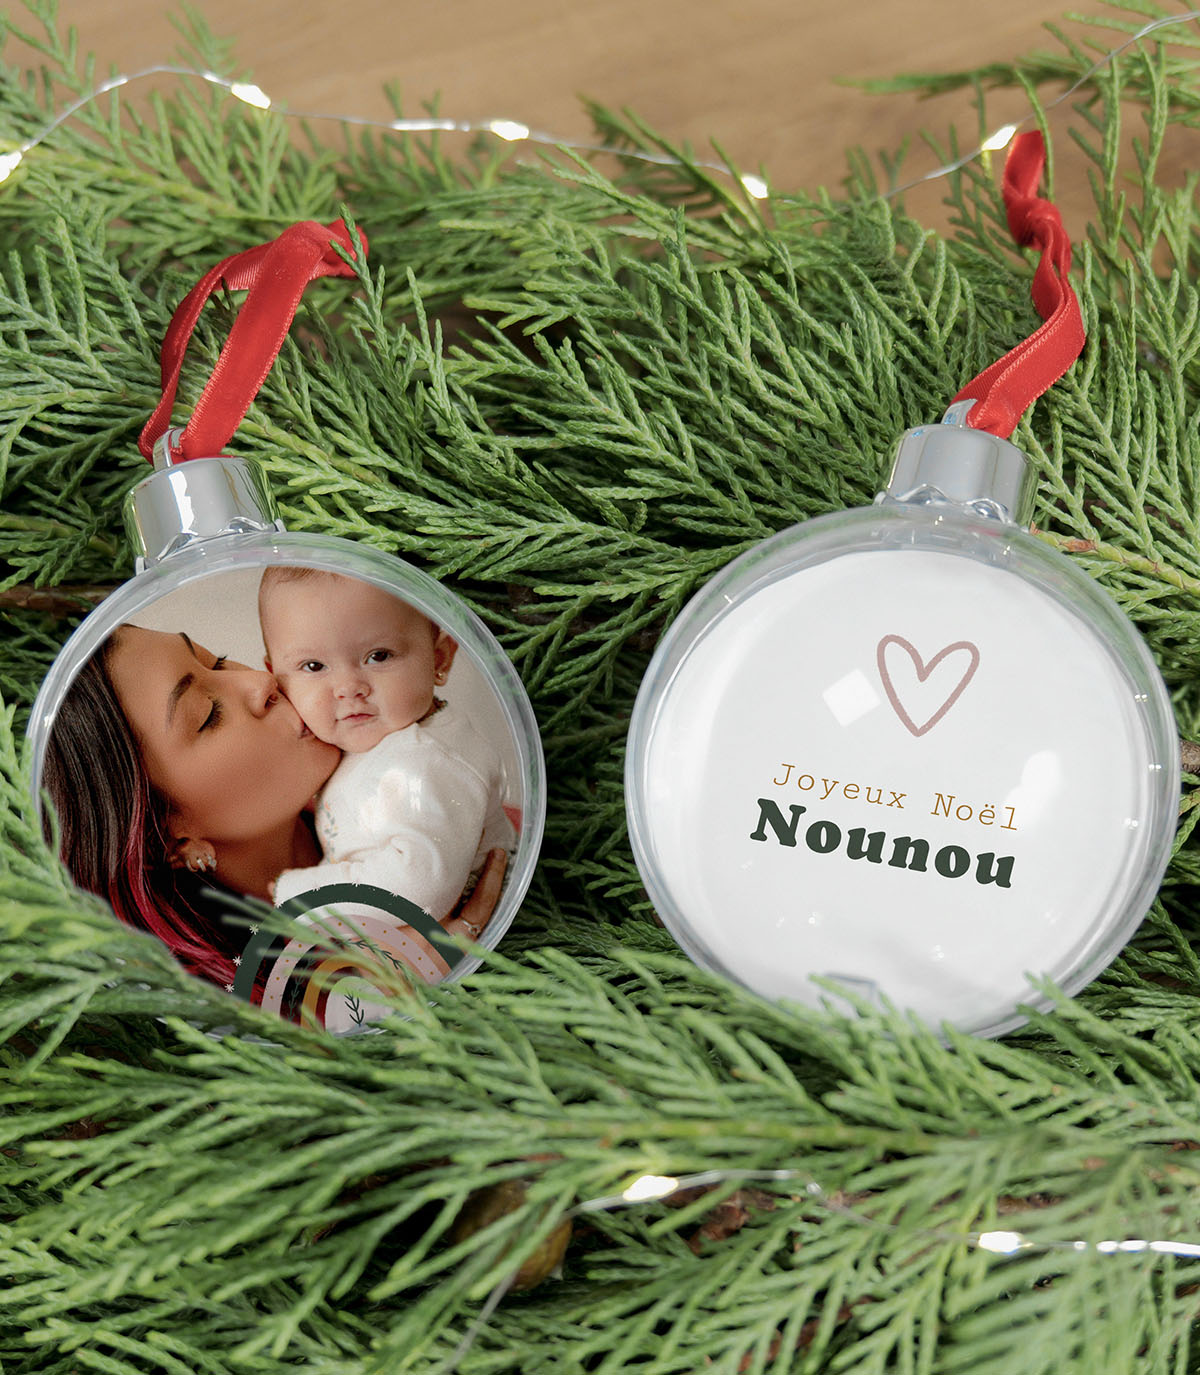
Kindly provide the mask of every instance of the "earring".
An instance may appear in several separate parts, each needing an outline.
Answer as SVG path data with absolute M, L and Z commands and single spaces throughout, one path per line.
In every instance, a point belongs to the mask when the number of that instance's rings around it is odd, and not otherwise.
M 216 869 L 216 858 L 215 849 L 209 841 L 185 837 L 175 841 L 168 849 L 168 862 L 173 869 L 185 868 L 192 872 L 210 872 Z
M 435 672 L 434 679 L 436 685 L 444 685 L 447 677 L 447 673 L 446 670 L 440 669 Z

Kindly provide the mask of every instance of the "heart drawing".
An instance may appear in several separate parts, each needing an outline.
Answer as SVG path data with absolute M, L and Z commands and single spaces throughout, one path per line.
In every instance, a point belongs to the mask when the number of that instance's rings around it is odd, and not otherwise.
M 926 664 L 912 643 L 898 635 L 885 635 L 877 645 L 877 662 L 880 675 L 888 700 L 903 724 L 914 736 L 919 737 L 931 730 L 954 706 L 972 679 L 979 665 L 980 655 L 977 645 L 967 641 L 959 641 L 942 648 Z M 952 658 L 952 662 L 930 682 L 938 668 Z M 924 715 L 923 723 L 917 724 L 913 715 Z

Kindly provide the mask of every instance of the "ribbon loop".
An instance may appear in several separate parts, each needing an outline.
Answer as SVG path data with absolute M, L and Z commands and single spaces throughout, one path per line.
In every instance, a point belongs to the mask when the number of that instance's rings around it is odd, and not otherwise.
M 162 397 L 139 437 L 139 449 L 148 460 L 153 457 L 155 445 L 168 431 L 186 349 L 205 303 L 222 282 L 231 290 L 249 291 L 191 417 L 170 452 L 176 460 L 221 455 L 269 372 L 287 333 L 306 285 L 320 276 L 354 276 L 356 267 L 338 252 L 338 245 L 353 256 L 354 248 L 348 227 L 340 220 L 327 225 L 308 220 L 289 226 L 274 240 L 228 257 L 208 271 L 178 306 L 166 333 L 161 352 Z M 367 251 L 367 237 L 359 232 L 364 258 Z
M 1045 146 L 1040 132 L 1030 132 L 1014 139 L 1006 162 L 1002 189 L 1010 232 L 1017 244 L 1038 250 L 1042 256 L 1035 271 L 1031 289 L 1032 300 L 1044 322 L 1036 332 L 974 378 L 953 399 L 957 401 L 973 398 L 977 403 L 967 416 L 966 425 L 1008 438 L 1026 409 L 1065 373 L 1078 358 L 1086 339 L 1079 304 L 1068 278 L 1072 258 L 1070 241 L 1056 205 L 1036 194 L 1045 160 Z

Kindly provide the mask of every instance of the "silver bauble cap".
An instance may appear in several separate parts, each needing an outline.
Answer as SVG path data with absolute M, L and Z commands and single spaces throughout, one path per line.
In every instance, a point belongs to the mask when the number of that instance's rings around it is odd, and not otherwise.
M 224 455 L 171 462 L 170 436 L 165 436 L 155 448 L 155 471 L 137 484 L 127 495 L 124 508 L 125 522 L 139 571 L 201 541 L 226 535 L 283 529 L 264 471 L 252 460 Z
M 1037 479 L 1024 454 L 1006 440 L 985 431 L 968 428 L 964 421 L 975 400 L 966 400 L 950 406 L 941 423 L 917 427 L 906 432 L 900 440 L 889 481 L 877 500 L 919 504 L 943 502 L 966 507 L 982 517 L 1028 526 L 1033 511 Z

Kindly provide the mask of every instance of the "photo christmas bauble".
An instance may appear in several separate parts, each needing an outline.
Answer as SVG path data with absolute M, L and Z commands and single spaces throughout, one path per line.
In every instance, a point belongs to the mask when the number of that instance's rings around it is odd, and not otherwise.
M 35 791 L 49 799 L 62 859 L 78 884 L 108 900 L 119 917 L 161 939 L 187 969 L 286 1017 L 335 1030 L 361 1029 L 385 1015 L 381 989 L 462 976 L 479 962 L 455 936 L 492 948 L 507 929 L 532 878 L 545 816 L 544 766 L 536 724 L 521 682 L 498 642 L 464 603 L 427 575 L 399 559 L 345 540 L 283 531 L 259 470 L 246 460 L 220 456 L 172 463 L 163 444 L 158 469 L 132 492 L 127 511 L 141 571 L 93 612 L 69 640 L 35 699 L 31 725 Z M 287 920 L 262 920 L 274 902 Z

